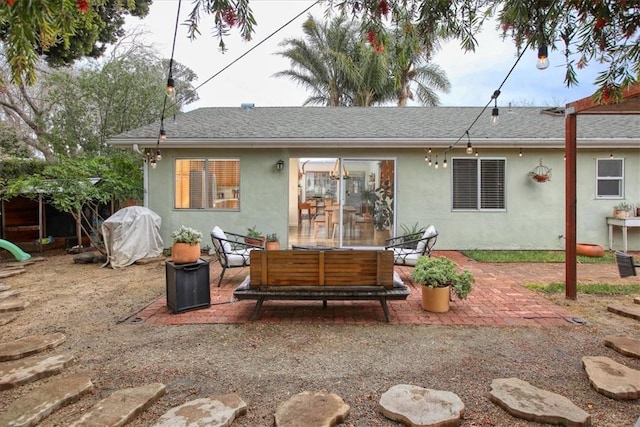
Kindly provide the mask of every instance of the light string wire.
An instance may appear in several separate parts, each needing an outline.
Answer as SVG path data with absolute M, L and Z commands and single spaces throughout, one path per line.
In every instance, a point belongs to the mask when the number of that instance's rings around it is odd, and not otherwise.
M 181 0 L 178 0 L 178 6 L 176 16 L 172 46 L 171 54 L 169 62 L 168 79 L 170 79 L 173 77 L 172 73 L 172 69 L 174 57 L 176 43 L 179 24 L 179 20 L 181 7 Z M 162 128 L 165 115 L 167 104 L 167 100 L 169 96 L 166 92 L 165 94 L 161 119 L 161 126 Z
M 460 137 L 444 151 L 444 155 L 455 147 L 464 137 L 469 135 L 469 132 L 487 109 L 492 102 L 496 101 L 501 92 L 502 88 L 531 44 L 531 38 L 530 38 L 503 80 L 497 89 L 493 93 L 490 99 Z M 554 0 L 538 25 L 538 29 L 535 34 L 542 32 L 542 27 L 549 14 L 556 4 L 557 0 Z

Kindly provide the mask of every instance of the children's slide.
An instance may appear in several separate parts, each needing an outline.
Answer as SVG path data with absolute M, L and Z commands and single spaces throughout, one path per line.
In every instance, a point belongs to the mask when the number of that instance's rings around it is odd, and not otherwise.
M 18 261 L 25 261 L 31 258 L 30 254 L 26 253 L 22 250 L 16 245 L 6 240 L 0 239 L 0 248 L 5 249 L 11 253 Z

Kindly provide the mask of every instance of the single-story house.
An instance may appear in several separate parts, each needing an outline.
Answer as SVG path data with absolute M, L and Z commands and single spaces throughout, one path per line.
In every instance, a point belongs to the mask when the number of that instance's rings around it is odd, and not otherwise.
M 253 225 L 265 234 L 278 233 L 283 248 L 292 243 L 295 229 L 313 218 L 323 206 L 337 205 L 335 227 L 326 221 L 316 239 L 328 239 L 341 246 L 377 246 L 381 242 L 372 238 L 376 230 L 388 228 L 387 235 L 399 235 L 417 223 L 421 226 L 435 225 L 439 234 L 437 249 L 564 249 L 565 217 L 565 113 L 563 108 L 531 107 L 500 108 L 497 123 L 493 123 L 491 108 L 473 107 L 337 107 L 255 107 L 243 104 L 239 107 L 202 108 L 179 115 L 173 120 L 163 120 L 167 139 L 159 142 L 160 121 L 116 136 L 109 141 L 112 145 L 129 148 L 147 156 L 145 167 L 145 205 L 162 217 L 162 238 L 169 243 L 171 232 L 183 224 L 199 229 L 207 236 L 214 225 L 243 235 Z M 640 207 L 640 120 L 638 116 L 608 115 L 577 117 L 577 241 L 609 245 L 607 218 L 621 201 Z M 628 250 L 640 250 L 640 230 L 629 229 Z M 390 216 L 386 220 L 376 215 L 376 204 L 384 204 Z M 315 201 L 314 212 L 300 212 L 301 202 Z M 614 228 L 614 249 L 622 248 L 619 228 Z M 161 160 L 155 161 L 156 150 L 161 150 Z

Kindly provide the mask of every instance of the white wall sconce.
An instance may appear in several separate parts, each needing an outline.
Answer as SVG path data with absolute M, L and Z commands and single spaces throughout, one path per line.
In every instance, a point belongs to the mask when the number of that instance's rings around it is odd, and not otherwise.
M 285 165 L 284 161 L 282 160 L 278 160 L 275 165 L 276 170 L 279 172 L 283 170 Z

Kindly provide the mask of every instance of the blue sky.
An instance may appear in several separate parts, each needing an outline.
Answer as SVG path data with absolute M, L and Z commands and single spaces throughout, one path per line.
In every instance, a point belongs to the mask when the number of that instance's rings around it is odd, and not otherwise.
M 187 110 L 212 106 L 238 106 L 242 103 L 253 103 L 257 106 L 300 106 L 309 94 L 288 79 L 272 77 L 275 73 L 289 68 L 289 62 L 274 53 L 283 49 L 277 45 L 285 38 L 302 38 L 301 25 L 307 15 L 302 16 L 207 83 L 210 78 L 312 4 L 314 0 L 250 0 L 258 25 L 252 41 L 245 43 L 235 31 L 224 40 L 229 50 L 224 55 L 218 50 L 218 43 L 206 21 L 211 17 L 205 15 L 201 27 L 201 35 L 193 42 L 186 37 L 186 27 L 179 25 L 175 46 L 174 59 L 195 71 L 198 76 L 197 85 L 203 85 L 198 91 L 201 100 L 188 106 Z M 510 39 L 502 40 L 498 31 L 489 25 L 478 37 L 479 47 L 475 52 L 462 52 L 458 41 L 448 42 L 432 60 L 444 69 L 453 89 L 447 94 L 440 94 L 442 106 L 484 106 L 505 78 L 516 60 L 516 49 Z M 561 52 L 550 52 L 550 67 L 543 71 L 535 69 L 536 52 L 530 49 L 523 56 L 501 89 L 498 105 L 557 106 L 591 95 L 596 89 L 593 83 L 597 70 L 596 64 L 578 72 L 580 83 L 577 87 L 565 88 L 563 58 Z M 128 18 L 127 26 L 145 31 L 144 38 L 163 56 L 170 58 L 179 0 L 155 0 L 147 17 L 142 20 Z M 191 2 L 182 1 L 180 23 L 184 22 L 191 7 Z M 311 11 L 316 17 L 322 17 L 325 10 L 323 5 L 315 5 Z

